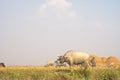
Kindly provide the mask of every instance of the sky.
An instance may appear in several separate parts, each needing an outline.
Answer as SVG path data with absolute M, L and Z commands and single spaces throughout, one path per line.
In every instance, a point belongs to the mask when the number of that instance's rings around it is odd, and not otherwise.
M 46 64 L 47 61 L 53 61 L 57 59 L 57 56 L 65 54 L 66 51 L 70 50 L 74 50 L 82 52 L 85 52 L 89 54 L 95 54 L 99 56 L 109 57 L 110 56 L 115 56 L 120 59 L 120 4 L 120 0 L 0 0 L 0 62 L 4 62 L 7 65 L 42 65 Z

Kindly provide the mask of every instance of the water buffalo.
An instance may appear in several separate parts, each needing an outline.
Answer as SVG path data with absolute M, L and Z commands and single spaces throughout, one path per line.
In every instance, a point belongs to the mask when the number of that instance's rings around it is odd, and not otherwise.
M 52 61 L 48 61 L 46 65 L 45 66 L 45 67 L 54 66 L 54 62 Z
M 5 67 L 5 64 L 4 63 L 0 63 L 0 67 Z
M 90 55 L 84 52 L 80 52 L 72 50 L 70 50 L 66 52 L 63 56 L 59 56 L 58 59 L 60 62 L 60 63 L 64 63 L 65 62 L 69 64 L 67 65 L 73 66 L 74 65 L 78 65 L 84 63 L 88 61 L 90 56 L 88 56 Z

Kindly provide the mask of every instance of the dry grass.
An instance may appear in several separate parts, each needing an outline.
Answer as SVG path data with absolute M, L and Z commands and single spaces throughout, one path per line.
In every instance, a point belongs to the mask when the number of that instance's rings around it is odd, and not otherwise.
M 120 66 L 119 68 L 115 68 L 99 67 L 91 68 L 85 67 L 87 68 L 83 67 L 82 68 L 80 67 L 74 67 L 70 69 L 69 67 L 63 67 L 59 68 L 58 66 L 58 68 L 52 67 L 34 66 L 8 66 L 4 68 L 1 68 L 0 66 L 0 80 L 120 80 Z M 115 76 L 112 76 L 113 75 Z M 110 77 L 111 76 L 113 77 Z

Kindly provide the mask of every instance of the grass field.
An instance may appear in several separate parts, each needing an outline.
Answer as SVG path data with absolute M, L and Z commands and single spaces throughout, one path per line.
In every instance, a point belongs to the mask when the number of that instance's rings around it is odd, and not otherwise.
M 60 67 L 62 68 L 49 67 L 33 66 L 8 66 L 4 68 L 0 67 L 0 80 L 120 80 L 120 67 L 118 68 L 97 68 L 99 67 L 91 68 L 86 67 L 84 68 L 85 67 L 82 68 L 78 67 L 70 69 L 69 67 Z

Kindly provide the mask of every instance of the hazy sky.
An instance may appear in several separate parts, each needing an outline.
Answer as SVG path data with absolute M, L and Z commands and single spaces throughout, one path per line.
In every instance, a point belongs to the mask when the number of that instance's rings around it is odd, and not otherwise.
M 86 52 L 90 54 L 95 54 L 101 56 L 105 56 L 107 57 L 111 55 L 118 57 L 120 60 L 120 0 L 0 0 L 0 62 L 3 62 L 8 65 L 41 65 L 46 63 L 47 61 L 56 59 L 58 55 L 62 55 L 68 50 L 75 50 L 83 52 Z

